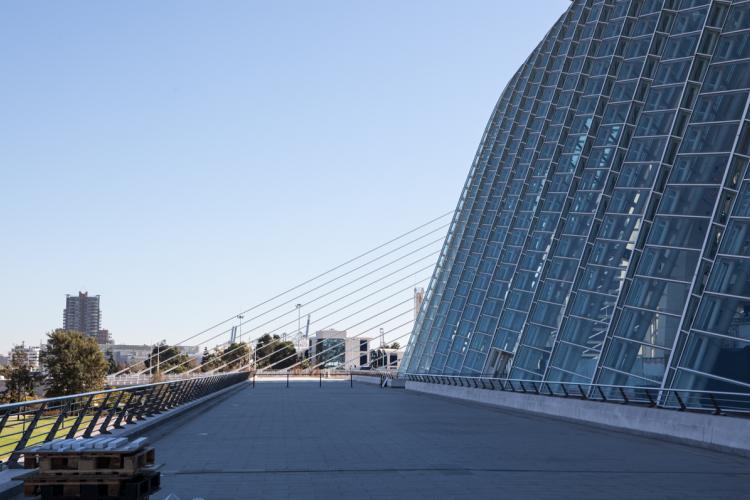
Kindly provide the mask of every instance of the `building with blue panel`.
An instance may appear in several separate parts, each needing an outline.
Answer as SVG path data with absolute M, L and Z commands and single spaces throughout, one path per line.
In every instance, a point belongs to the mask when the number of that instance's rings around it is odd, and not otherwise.
M 621 386 L 750 392 L 750 113 L 750 1 L 708 0 L 575 0 L 511 79 L 492 112 L 465 185 L 401 367 L 406 374 L 481 375 L 535 381 L 593 383 Z

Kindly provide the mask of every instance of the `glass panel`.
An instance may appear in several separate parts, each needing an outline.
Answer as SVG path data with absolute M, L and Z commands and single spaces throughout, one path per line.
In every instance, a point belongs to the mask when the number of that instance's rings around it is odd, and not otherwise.
M 719 337 L 697 333 L 692 333 L 688 339 L 680 365 L 682 367 L 724 378 L 750 384 L 750 343 L 742 340 Z
M 709 219 L 705 218 L 697 218 L 675 217 L 657 216 L 655 219 L 647 241 L 648 243 L 658 245 L 692 248 L 701 248 L 709 225 Z
M 731 150 L 736 136 L 738 125 L 738 121 L 725 124 L 699 125 L 693 125 L 688 128 L 685 134 L 682 149 L 683 152 L 722 152 Z
M 750 221 L 742 220 L 731 220 L 722 241 L 720 251 L 721 253 L 745 256 L 750 257 Z
M 615 333 L 617 336 L 667 348 L 671 348 L 679 327 L 680 321 L 679 317 L 625 307 L 618 323 Z
M 736 200 L 732 215 L 738 216 L 749 217 L 750 215 L 750 182 L 744 182 L 741 187 L 739 194 Z
M 720 94 L 701 96 L 697 101 L 692 116 L 692 122 L 727 121 L 741 119 L 747 97 L 747 92 L 739 92 L 737 93 Z M 745 33 L 746 38 L 750 39 Z
M 711 66 L 705 78 L 703 91 L 708 92 L 746 88 L 750 87 L 750 61 L 738 62 Z
M 627 298 L 626 304 L 644 308 L 651 310 L 675 314 L 681 314 L 686 302 L 689 286 L 688 284 L 671 282 L 661 280 L 639 277 L 634 280 Z
M 693 327 L 702 330 L 746 339 L 750 340 L 750 299 L 725 297 L 706 293 L 702 300 L 695 319 Z
M 711 155 L 689 156 L 680 155 L 676 161 L 674 168 L 669 181 L 672 183 L 685 184 L 695 183 L 696 184 L 719 184 L 722 180 L 728 161 L 729 155 Z
M 657 382 L 661 381 L 669 356 L 669 351 L 632 342 L 617 338 L 614 338 L 610 344 L 604 364 L 616 370 L 628 373 Z
M 657 170 L 658 172 L 659 163 L 644 163 L 638 164 L 629 163 L 624 164 L 617 183 L 617 187 L 650 187 L 653 183 Z
M 674 214 L 704 216 L 711 216 L 719 190 L 718 188 L 685 186 L 667 187 L 658 210 L 663 213 Z
M 715 264 L 706 288 L 709 291 L 741 296 L 750 295 L 750 264 L 747 260 L 739 258 L 719 257 Z
M 581 377 L 578 381 L 589 382 L 593 376 L 599 354 L 598 348 L 582 347 L 560 342 L 550 364 L 575 373 Z M 550 374 L 550 380 L 571 380 L 569 375 L 561 377 L 562 373 L 558 372 L 555 374 Z
M 613 313 L 616 302 L 616 298 L 612 296 L 582 291 L 579 291 L 572 306 L 572 314 L 593 320 L 602 321 L 608 321 Z
M 715 50 L 714 57 L 714 61 L 724 61 L 738 59 L 744 59 L 750 57 L 750 38 L 747 33 L 741 32 L 728 35 L 722 35 Z
M 696 269 L 699 256 L 699 252 L 687 250 L 680 250 L 668 248 L 659 248 L 647 247 L 644 252 L 638 267 L 637 274 L 646 276 L 679 280 L 684 281 L 691 281 Z

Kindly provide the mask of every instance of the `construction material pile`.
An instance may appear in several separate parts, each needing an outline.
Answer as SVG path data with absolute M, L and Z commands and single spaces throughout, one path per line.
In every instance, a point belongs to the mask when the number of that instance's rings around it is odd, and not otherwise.
M 24 479 L 24 495 L 29 496 L 41 496 L 42 500 L 86 499 L 108 500 L 113 499 L 144 500 L 160 489 L 160 474 L 154 465 L 155 455 L 154 447 L 146 446 L 146 437 L 130 441 L 126 438 L 99 437 L 87 439 L 70 439 L 56 440 L 22 450 L 25 468 L 38 470 Z

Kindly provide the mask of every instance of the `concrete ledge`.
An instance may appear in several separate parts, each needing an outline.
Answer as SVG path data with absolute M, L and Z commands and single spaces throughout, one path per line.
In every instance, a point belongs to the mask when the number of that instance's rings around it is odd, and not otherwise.
M 353 381 L 359 383 L 363 383 L 375 385 L 381 385 L 381 378 L 376 376 L 372 376 L 354 375 L 353 377 Z
M 654 408 L 535 395 L 419 382 L 406 381 L 406 389 L 417 392 L 539 414 L 576 422 L 583 422 L 597 426 L 715 450 L 750 456 L 750 419 L 678 411 Z
M 156 415 L 149 417 L 142 421 L 127 425 L 120 429 L 113 429 L 108 435 L 122 437 L 131 437 L 140 435 L 149 430 L 202 404 L 243 387 L 247 386 L 248 382 L 243 381 L 202 397 L 198 399 Z M 0 472 L 0 500 L 10 499 L 15 497 L 21 493 L 23 487 L 22 476 L 34 471 L 29 469 L 9 469 Z

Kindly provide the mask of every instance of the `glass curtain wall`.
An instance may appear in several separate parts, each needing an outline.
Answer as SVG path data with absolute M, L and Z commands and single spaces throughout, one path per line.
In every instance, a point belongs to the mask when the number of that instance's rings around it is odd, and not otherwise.
M 509 82 L 493 111 L 460 198 L 450 229 L 400 370 L 411 373 L 505 376 L 517 379 L 741 392 L 750 392 L 750 146 L 750 0 L 575 0 Z

